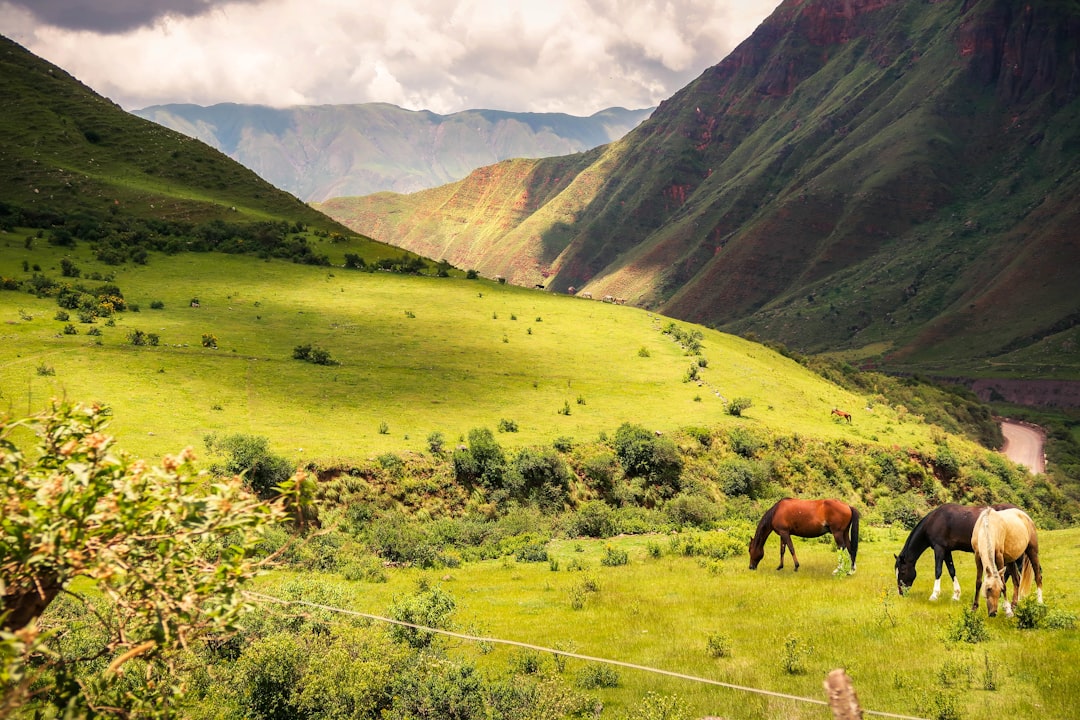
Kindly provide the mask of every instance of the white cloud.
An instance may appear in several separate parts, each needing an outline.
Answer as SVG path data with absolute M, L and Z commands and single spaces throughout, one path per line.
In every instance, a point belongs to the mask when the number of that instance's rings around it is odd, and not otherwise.
M 397 0 L 377 6 L 348 0 L 233 0 L 213 3 L 203 0 L 133 0 L 154 6 L 139 11 L 152 19 L 133 29 L 110 33 L 81 28 L 101 26 L 101 18 L 65 16 L 63 28 L 34 17 L 24 6 L 29 0 L 0 0 L 0 31 L 129 109 L 165 102 L 219 103 L 234 102 L 272 105 L 383 102 L 444 113 L 473 108 L 589 114 L 608 106 L 645 107 L 659 103 L 726 55 L 772 10 L 779 0 Z M 209 7 L 197 15 L 191 7 Z

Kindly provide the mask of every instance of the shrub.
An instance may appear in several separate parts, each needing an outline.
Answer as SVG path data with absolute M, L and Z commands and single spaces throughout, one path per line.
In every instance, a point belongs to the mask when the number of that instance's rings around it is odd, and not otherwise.
M 520 562 L 548 562 L 549 556 L 546 547 L 541 543 L 530 543 L 519 548 L 515 556 L 516 560 Z
M 789 634 L 785 639 L 781 655 L 781 667 L 786 673 L 794 675 L 806 673 L 805 658 L 813 653 L 813 647 L 805 643 L 793 634 Z
M 134 346 L 143 346 L 147 344 L 147 338 L 146 333 L 138 329 L 134 329 L 128 332 L 127 336 L 128 342 Z
M 387 561 L 397 563 L 408 563 L 423 567 L 434 567 L 438 558 L 438 553 L 426 528 L 418 522 L 410 520 L 399 513 L 391 513 L 369 522 L 364 529 L 364 535 L 369 549 L 380 557 Z
M 73 324 L 68 323 L 63 329 L 63 333 L 67 335 L 77 335 L 78 331 Z
M 455 475 L 459 481 L 478 482 L 492 489 L 502 487 L 506 463 L 504 452 L 495 439 L 489 428 L 475 428 L 468 433 L 468 447 L 456 449 L 453 456 Z
M 748 428 L 742 427 L 735 427 L 730 430 L 728 434 L 728 441 L 731 448 L 734 452 L 743 457 L 752 460 L 765 445 L 764 440 L 758 437 L 756 433 Z
M 535 448 L 526 447 L 519 450 L 515 456 L 504 479 L 504 485 L 514 497 L 531 502 L 544 509 L 553 510 L 561 508 L 568 498 L 571 478 L 571 474 L 562 458 L 554 449 L 549 447 Z
M 389 433 L 389 427 L 387 422 L 381 421 L 378 427 L 378 434 L 385 435 Z
M 390 606 L 388 614 L 392 619 L 436 629 L 448 629 L 450 625 L 450 617 L 456 606 L 455 599 L 439 587 L 420 590 L 413 595 L 399 599 Z M 403 641 L 416 648 L 429 647 L 435 635 L 429 631 L 397 625 L 391 628 L 391 635 L 399 641 Z
M 600 560 L 601 565 L 609 567 L 614 567 L 628 564 L 628 555 L 627 551 L 616 548 L 610 545 L 605 545 L 604 553 Z
M 150 306 L 151 309 L 164 309 L 165 306 L 163 301 L 157 300 L 153 300 L 155 301 L 151 301 Z
M 60 308 L 55 314 L 54 319 L 59 321 L 64 322 L 68 321 L 70 316 L 68 312 Z
M 204 333 L 201 338 L 201 346 L 207 348 L 212 349 L 216 349 L 218 346 L 218 341 L 216 337 L 212 334 L 208 333 Z
M 577 511 L 567 516 L 566 521 L 566 531 L 571 537 L 586 536 L 599 538 L 613 536 L 616 532 L 614 513 L 611 507 L 602 501 L 594 500 L 580 505 Z
M 604 688 L 614 688 L 619 687 L 620 677 L 617 670 L 607 665 L 599 664 L 587 664 L 577 674 L 576 683 L 579 688 L 587 690 L 592 690 Z
M 212 466 L 212 471 L 224 474 L 243 476 L 246 484 L 254 493 L 264 498 L 272 497 L 277 494 L 277 486 L 288 478 L 292 472 L 293 466 L 287 459 L 270 452 L 268 439 L 264 437 L 244 434 L 232 434 L 220 437 L 212 432 L 203 439 L 210 452 L 225 454 L 225 461 L 221 464 Z
M 662 695 L 649 690 L 645 697 L 639 705 L 631 711 L 627 718 L 634 720 L 690 720 L 693 716 L 688 706 L 682 699 L 675 695 Z
M 329 352 L 323 348 L 313 347 L 308 360 L 314 364 L 327 366 L 339 364 L 334 360 L 333 360 Z
M 306 652 L 291 634 L 280 633 L 255 641 L 244 649 L 236 664 L 234 679 L 238 704 L 245 717 L 261 720 L 273 720 L 290 716 L 293 710 L 294 699 L 293 692 L 300 684 Z
M 963 642 L 975 644 L 989 639 L 989 634 L 982 616 L 976 611 L 966 607 L 949 627 L 945 634 L 946 639 L 956 642 Z
M 674 497 L 665 504 L 664 511 L 672 524 L 678 527 L 685 527 L 690 526 L 705 529 L 712 527 L 719 516 L 719 508 L 708 498 L 700 495 L 683 492 Z
M 61 272 L 63 277 L 78 278 L 81 274 L 81 270 L 76 266 L 74 262 L 68 258 L 63 258 L 60 260 Z
M 640 426 L 624 423 L 616 432 L 614 444 L 616 454 L 627 476 L 644 478 L 648 484 L 659 488 L 662 495 L 669 495 L 678 490 L 682 461 L 674 442 L 668 438 L 656 436 Z
M 37 366 L 36 371 L 37 376 L 55 376 L 55 371 L 53 367 L 46 364 L 47 363 L 42 362 Z
M 434 431 L 428 435 L 427 442 L 429 451 L 434 455 L 441 455 L 444 449 L 444 445 L 445 441 L 443 433 L 439 431 Z
M 516 421 L 505 419 L 500 419 L 497 428 L 499 432 L 518 432 L 518 425 Z
M 1046 605 L 1038 602 L 1032 595 L 1019 601 L 1014 609 L 1016 625 L 1018 629 L 1035 629 L 1043 626 L 1046 617 L 1048 613 L 1048 609 Z
M 709 635 L 706 640 L 706 651 L 709 657 L 716 658 L 720 658 L 729 657 L 731 652 L 730 647 L 730 639 L 724 634 L 719 632 L 709 633 Z
M 751 407 L 753 402 L 747 397 L 738 397 L 732 399 L 728 405 L 727 410 L 728 414 L 736 417 L 740 417 L 743 411 Z
M 716 468 L 719 484 L 724 493 L 729 497 L 742 496 L 753 498 L 758 496 L 765 482 L 765 472 L 763 467 L 760 463 L 740 458 L 732 458 L 718 462 Z

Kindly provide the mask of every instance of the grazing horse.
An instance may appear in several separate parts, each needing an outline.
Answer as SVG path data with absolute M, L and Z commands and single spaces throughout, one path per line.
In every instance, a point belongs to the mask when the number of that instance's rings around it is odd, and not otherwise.
M 1038 555 L 1038 544 L 1036 530 L 1032 519 L 1021 510 L 1014 508 L 998 511 L 986 507 L 976 521 L 971 540 L 976 559 L 976 589 L 973 610 L 977 610 L 980 589 L 986 576 L 984 591 L 988 614 L 991 618 L 997 614 L 999 597 L 1005 594 L 1007 576 L 1005 570 L 1007 564 L 1026 557 L 1022 576 L 1018 582 L 1014 579 L 1014 588 L 1012 604 L 1006 598 L 1004 602 L 1006 616 L 1013 617 L 1012 605 L 1030 591 L 1032 580 L 1036 581 L 1038 602 L 1042 604 L 1042 573 Z
M 776 532 L 780 539 L 780 563 L 777 569 L 783 569 L 785 548 L 790 551 L 796 572 L 799 566 L 791 536 L 811 538 L 831 533 L 840 548 L 848 551 L 851 561 L 851 573 L 855 572 L 859 535 L 859 511 L 853 507 L 835 499 L 810 500 L 786 498 L 776 503 L 763 515 L 749 544 L 750 569 L 755 570 L 764 555 L 764 545 L 770 533 Z
M 850 413 L 846 411 L 835 408 L 833 408 L 831 414 L 839 417 L 840 419 L 845 420 L 849 423 L 853 422 L 852 421 L 852 417 Z
M 937 600 L 940 593 L 942 565 L 946 565 L 953 580 L 953 601 L 959 601 L 961 592 L 952 556 L 953 551 L 972 552 L 971 537 L 975 522 L 984 506 L 965 506 L 951 503 L 939 506 L 921 519 L 910 533 L 899 555 L 894 555 L 898 592 L 902 595 L 912 586 L 916 576 L 916 563 L 928 548 L 933 548 L 935 563 L 935 580 L 930 600 Z M 1016 507 L 1008 504 L 993 505 L 994 510 L 1002 510 Z M 1014 577 L 1018 574 L 1014 565 L 1007 568 Z

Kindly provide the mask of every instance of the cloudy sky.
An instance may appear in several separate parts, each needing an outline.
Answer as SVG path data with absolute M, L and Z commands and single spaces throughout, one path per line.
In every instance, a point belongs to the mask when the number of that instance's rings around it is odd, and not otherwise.
M 657 104 L 724 57 L 776 7 L 781 0 L 0 0 L 0 32 L 65 70 L 129 110 L 162 103 L 184 102 L 209 105 L 221 102 L 255 103 L 275 106 L 378 102 L 444 113 L 480 108 L 588 115 L 610 106 L 641 108 Z

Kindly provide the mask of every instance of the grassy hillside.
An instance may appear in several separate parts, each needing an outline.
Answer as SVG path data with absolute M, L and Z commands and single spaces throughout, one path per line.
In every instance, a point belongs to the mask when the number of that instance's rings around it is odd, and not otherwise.
M 368 194 L 384 190 L 411 192 L 458 180 L 475 168 L 509 158 L 555 156 L 583 151 L 619 138 L 647 117 L 652 109 L 630 110 L 612 107 L 585 118 L 558 113 L 519 113 L 490 110 L 470 110 L 443 116 L 427 111 L 411 111 L 383 103 L 366 104 L 275 108 L 229 104 L 206 107 L 191 105 L 165 105 L 136 110 L 135 114 L 208 143 L 253 170 L 271 183 L 309 201 L 321 201 L 332 197 Z
M 62 246 L 79 240 L 93 245 L 98 256 L 115 264 L 128 259 L 143 260 L 148 250 L 218 249 L 284 257 L 311 263 L 325 262 L 332 256 L 339 264 L 347 251 L 368 259 L 398 257 L 403 253 L 349 231 L 205 144 L 131 115 L 65 73 L 6 38 L 0 37 L 0 90 L 6 102 L 0 125 L 0 228 L 30 227 L 42 230 L 42 239 Z
M 38 274 L 92 289 L 102 284 L 85 278 L 105 275 L 137 309 L 81 323 L 78 309 L 59 321 L 57 297 L 36 297 L 21 289 L 0 291 L 4 340 L 0 355 L 0 390 L 4 407 L 16 412 L 38 408 L 53 395 L 111 403 L 125 447 L 140 454 L 157 454 L 200 443 L 207 431 L 243 432 L 270 437 L 275 449 L 298 458 L 365 457 L 372 453 L 425 449 L 428 434 L 440 430 L 451 444 L 475 427 L 495 428 L 502 419 L 515 421 L 520 429 L 499 439 L 513 445 L 548 443 L 561 435 L 590 440 L 628 420 L 658 430 L 733 422 L 725 403 L 743 395 L 754 402 L 744 415 L 755 424 L 823 437 L 870 440 L 907 445 L 926 441 L 931 430 L 885 406 L 866 410 L 869 401 L 822 379 L 787 358 L 747 341 L 703 329 L 702 356 L 691 356 L 664 330 L 671 321 L 642 310 L 560 296 L 487 281 L 363 272 L 207 253 L 154 256 L 149 264 L 114 267 L 95 261 L 88 247 L 56 248 L 15 230 L 0 234 L 0 276 L 22 283 Z M 294 348 L 305 343 L 324 349 L 340 364 L 323 366 L 292 359 Z M 160 345 L 134 347 L 127 336 L 134 330 L 157 334 Z M 830 420 L 832 407 L 850 408 L 857 420 L 849 427 Z M 65 257 L 77 267 L 82 278 L 61 277 Z M 202 347 L 203 334 L 216 337 L 217 349 Z M 693 366 L 701 381 L 685 381 Z
M 320 207 L 352 227 L 401 246 L 430 252 L 521 284 L 613 295 L 676 317 L 783 342 L 804 352 L 849 349 L 889 369 L 944 374 L 1080 377 L 1075 353 L 1063 350 L 1062 334 L 1075 327 L 1080 308 L 1069 270 L 1080 261 L 1070 230 L 1078 219 L 1077 79 L 1080 74 L 1069 29 L 1080 23 L 1080 8 L 1072 2 L 1018 8 L 999 0 L 975 3 L 855 3 L 838 15 L 827 2 L 784 2 L 746 43 L 658 108 L 651 118 L 618 142 L 590 155 L 494 165 L 453 186 L 407 196 L 340 199 Z

